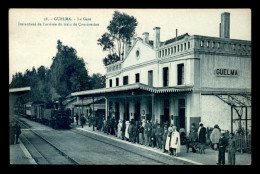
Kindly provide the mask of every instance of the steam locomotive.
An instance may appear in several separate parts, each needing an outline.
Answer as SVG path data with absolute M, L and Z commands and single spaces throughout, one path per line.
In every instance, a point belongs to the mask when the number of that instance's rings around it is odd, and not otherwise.
M 25 104 L 19 105 L 15 105 L 14 110 L 15 114 L 22 115 L 28 118 L 47 125 L 51 126 L 51 127 L 56 129 L 63 128 L 69 128 L 69 126 L 74 120 L 70 109 L 65 110 L 62 104 L 62 100 L 60 97 L 59 101 L 54 103 L 52 108 L 47 108 L 45 103 L 43 102 L 37 101 L 33 102 L 29 102 Z

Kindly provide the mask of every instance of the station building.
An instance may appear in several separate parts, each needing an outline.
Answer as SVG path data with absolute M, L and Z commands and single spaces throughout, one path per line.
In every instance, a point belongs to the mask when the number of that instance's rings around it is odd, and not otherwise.
M 71 94 L 80 98 L 105 96 L 106 100 L 106 117 L 111 116 L 117 119 L 128 120 L 133 119 L 138 120 L 143 119 L 156 121 L 160 123 L 168 122 L 170 124 L 174 124 L 179 128 L 184 128 L 188 133 L 192 123 L 198 125 L 201 120 L 206 127 L 212 127 L 217 123 L 223 130 L 230 130 L 232 126 L 231 113 L 230 105 L 221 100 L 219 96 L 223 96 L 240 95 L 235 99 L 251 96 L 251 41 L 232 39 L 230 37 L 230 14 L 225 12 L 221 14 L 220 33 L 220 37 L 212 37 L 197 35 L 189 35 L 188 33 L 178 36 L 176 31 L 176 37 L 170 39 L 162 42 L 160 39 L 160 27 L 153 28 L 153 37 L 151 40 L 148 32 L 144 32 L 142 37 L 133 38 L 130 42 L 125 44 L 125 53 L 123 59 L 115 63 L 106 66 L 106 88 L 76 92 Z M 251 112 L 249 111 L 248 117 L 250 118 Z

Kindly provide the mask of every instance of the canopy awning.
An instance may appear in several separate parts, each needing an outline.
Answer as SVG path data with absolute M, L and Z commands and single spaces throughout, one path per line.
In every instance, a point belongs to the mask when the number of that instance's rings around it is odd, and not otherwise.
M 23 92 L 26 92 L 31 90 L 31 87 L 23 87 L 19 88 L 11 88 L 9 89 L 9 93 Z
M 105 88 L 90 90 L 82 91 L 71 93 L 72 96 L 82 96 L 102 94 L 111 93 L 122 92 L 127 91 L 138 90 L 138 89 L 152 93 L 157 93 L 155 94 L 164 93 L 172 93 L 183 92 L 187 92 L 192 91 L 193 87 L 194 86 L 183 86 L 165 87 L 153 87 L 140 83 L 137 83 L 128 85 L 113 87 L 109 88 Z

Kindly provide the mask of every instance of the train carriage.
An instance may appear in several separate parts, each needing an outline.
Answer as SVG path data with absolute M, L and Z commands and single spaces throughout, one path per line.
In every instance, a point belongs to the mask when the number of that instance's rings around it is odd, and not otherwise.
M 31 118 L 32 114 L 32 102 L 28 102 L 25 104 L 26 112 L 27 113 L 25 113 L 28 118 Z
M 59 102 L 55 102 L 54 104 L 54 108 L 46 108 L 46 106 L 44 102 L 40 101 L 30 102 L 25 103 L 27 104 L 15 105 L 14 109 L 16 114 L 18 114 L 34 120 L 45 124 L 50 126 L 54 128 L 69 128 L 69 126 L 73 121 L 73 117 L 70 109 L 64 110 L 61 100 Z

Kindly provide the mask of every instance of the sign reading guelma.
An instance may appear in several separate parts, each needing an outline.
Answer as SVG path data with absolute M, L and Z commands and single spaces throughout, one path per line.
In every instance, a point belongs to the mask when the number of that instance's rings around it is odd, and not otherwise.
M 225 68 L 216 68 L 214 72 L 216 76 L 220 76 L 224 77 L 222 76 L 227 77 L 238 77 L 239 74 L 237 69 Z

